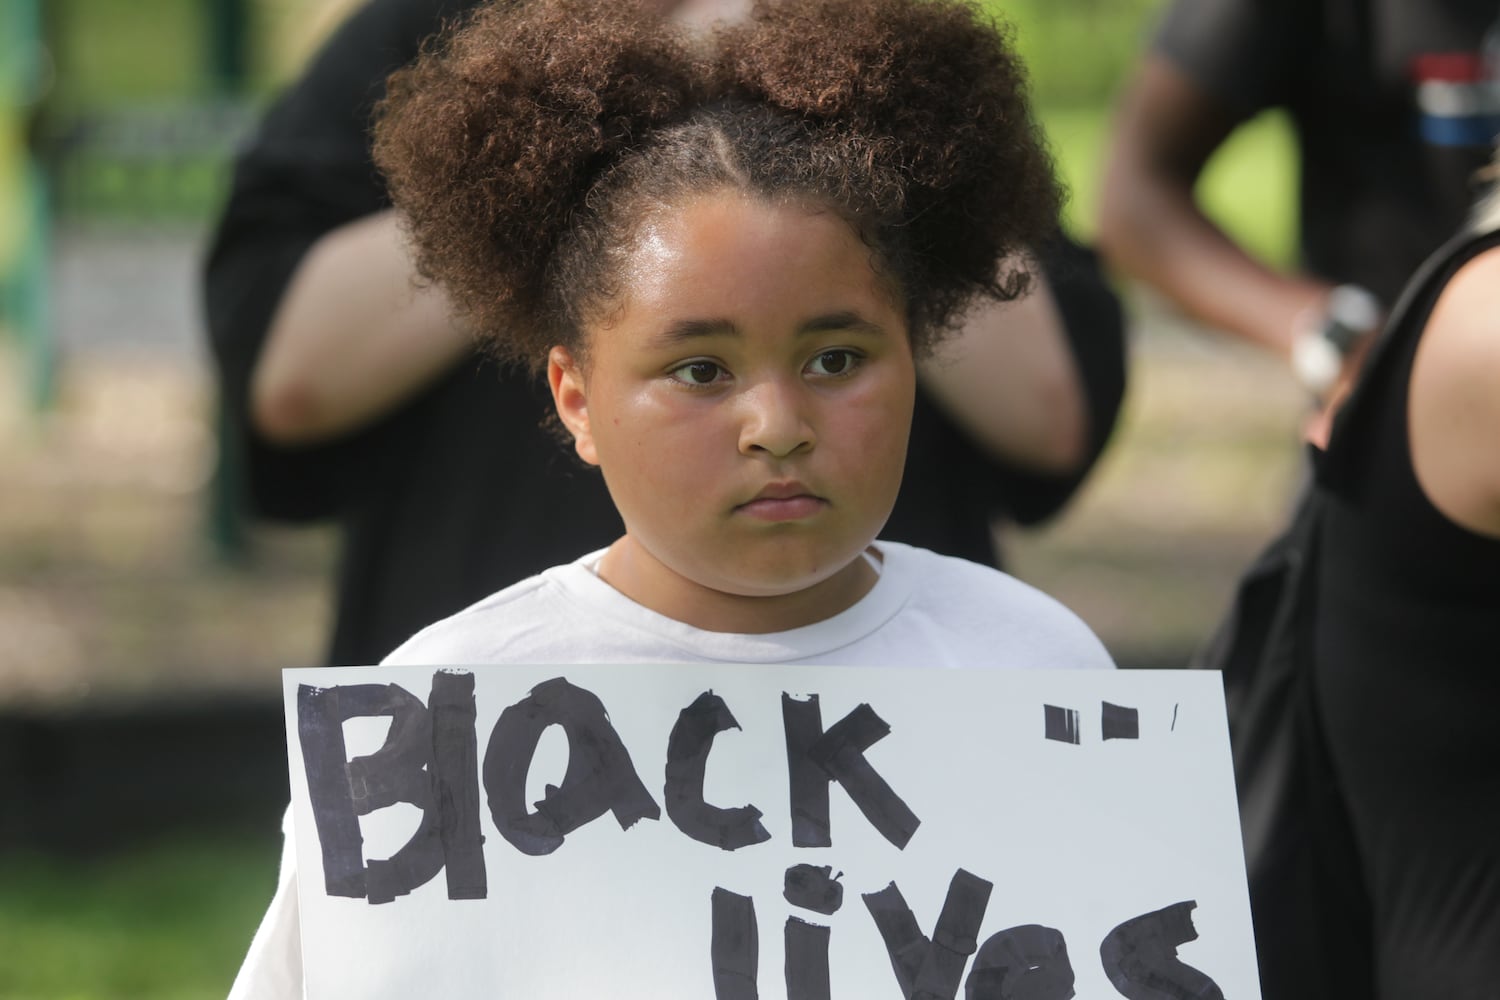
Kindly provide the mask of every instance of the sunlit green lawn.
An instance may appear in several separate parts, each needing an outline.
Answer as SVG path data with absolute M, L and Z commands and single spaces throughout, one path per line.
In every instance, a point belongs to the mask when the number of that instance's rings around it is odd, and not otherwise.
M 0 998 L 7 1000 L 112 1000 L 128 998 L 159 1000 L 223 999 L 275 884 L 278 844 L 275 840 L 207 838 L 178 840 L 90 861 L 38 855 L 0 857 Z
M 1289 264 L 1294 258 L 1295 239 L 1296 149 L 1290 130 L 1282 116 L 1264 115 L 1238 131 L 1209 163 L 1199 187 L 1208 213 L 1256 255 L 1279 264 Z M 1053 147 L 1058 167 L 1071 195 L 1065 212 L 1070 231 L 1087 239 L 1092 233 L 1109 123 L 1106 109 L 1042 109 L 1040 114 Z

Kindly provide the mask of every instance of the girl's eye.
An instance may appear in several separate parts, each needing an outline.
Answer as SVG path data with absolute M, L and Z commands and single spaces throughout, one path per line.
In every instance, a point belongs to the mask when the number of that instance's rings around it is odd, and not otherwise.
M 815 375 L 834 376 L 850 374 L 859 364 L 859 356 L 853 351 L 846 349 L 836 349 L 820 353 L 809 363 L 808 368 Z
M 708 361 L 694 361 L 680 366 L 672 371 L 671 375 L 679 381 L 692 385 L 708 385 L 718 380 L 723 373 L 721 366 L 716 363 Z

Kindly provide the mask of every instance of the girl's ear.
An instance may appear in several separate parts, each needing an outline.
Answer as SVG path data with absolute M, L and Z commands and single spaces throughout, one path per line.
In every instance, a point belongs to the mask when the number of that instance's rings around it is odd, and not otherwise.
M 555 345 L 549 352 L 547 375 L 556 410 L 561 421 L 573 437 L 577 454 L 585 463 L 598 466 L 597 454 L 592 437 L 585 380 L 581 369 L 567 348 Z

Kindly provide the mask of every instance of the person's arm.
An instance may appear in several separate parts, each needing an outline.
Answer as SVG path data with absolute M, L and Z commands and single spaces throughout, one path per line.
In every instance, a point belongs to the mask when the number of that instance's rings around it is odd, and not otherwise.
M 251 380 L 250 403 L 252 424 L 266 439 L 282 445 L 315 443 L 356 429 L 380 417 L 440 376 L 471 351 L 474 340 L 451 319 L 448 299 L 439 287 L 417 282 L 396 213 L 389 210 L 340 226 L 321 237 L 301 260 L 276 311 Z
M 1500 539 L 1500 405 L 1500 249 L 1491 249 L 1463 265 L 1442 293 L 1424 330 L 1412 371 L 1407 419 L 1413 466 L 1421 486 L 1433 505 L 1458 525 L 1479 534 Z
M 1127 89 L 1117 110 L 1105 169 L 1098 222 L 1098 240 L 1101 250 L 1121 271 L 1156 288 L 1196 320 L 1246 339 L 1290 362 L 1293 339 L 1308 317 L 1318 315 L 1332 285 L 1305 275 L 1282 274 L 1253 258 L 1206 216 L 1194 198 L 1194 187 L 1208 159 L 1240 122 L 1242 117 L 1217 100 L 1162 55 L 1150 54 Z
M 370 0 L 349 14 L 292 86 L 276 100 L 237 159 L 228 195 L 203 266 L 205 323 L 217 373 L 229 477 L 243 488 L 248 510 L 260 517 L 301 521 L 337 516 L 351 499 L 367 493 L 398 471 L 399 455 L 418 431 L 411 417 L 424 406 L 420 396 L 360 428 L 318 444 L 286 447 L 261 430 L 252 399 L 252 382 L 257 378 L 273 322 L 308 258 L 332 232 L 387 209 L 389 203 L 368 155 L 368 119 L 389 74 L 416 54 L 422 40 L 472 0 Z M 354 363 L 357 351 L 335 359 L 334 366 Z M 383 285 L 380 294 L 397 294 Z
M 1010 303 L 984 303 L 972 312 L 961 331 L 942 343 L 918 368 L 922 386 L 941 411 L 990 458 L 1042 473 L 1065 474 L 1077 469 L 1088 457 L 1089 412 L 1081 379 L 1069 346 L 1063 319 L 1045 276 L 1038 272 L 1029 295 Z

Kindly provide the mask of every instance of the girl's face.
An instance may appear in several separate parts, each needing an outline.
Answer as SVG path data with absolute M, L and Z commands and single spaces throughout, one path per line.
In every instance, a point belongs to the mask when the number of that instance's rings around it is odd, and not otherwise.
M 551 353 L 549 377 L 559 412 L 583 460 L 599 465 L 627 530 L 598 567 L 602 576 L 629 597 L 667 616 L 716 631 L 769 632 L 809 624 L 849 607 L 873 585 L 874 573 L 859 555 L 880 531 L 894 504 L 902 473 L 914 399 L 915 370 L 902 306 L 872 270 L 870 251 L 838 217 L 797 205 L 774 205 L 733 191 L 698 196 L 644 225 L 623 276 L 624 296 L 586 329 L 588 359 L 582 367 L 560 346 Z

